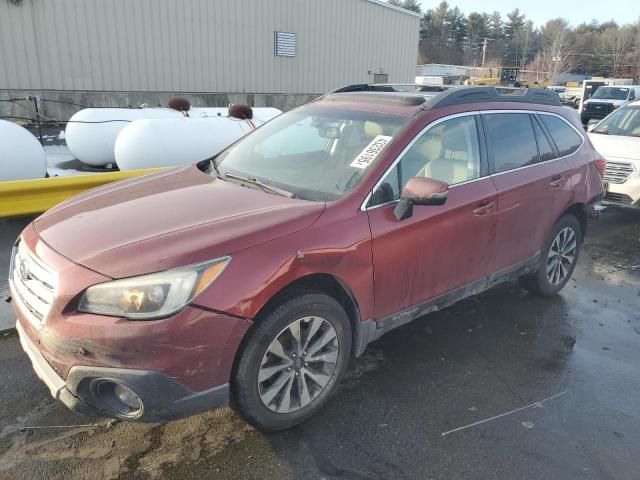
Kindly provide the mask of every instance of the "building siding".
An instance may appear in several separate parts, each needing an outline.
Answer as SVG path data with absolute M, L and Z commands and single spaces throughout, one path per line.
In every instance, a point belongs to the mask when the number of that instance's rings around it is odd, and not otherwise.
M 417 59 L 419 17 L 373 0 L 22 0 L 17 7 L 7 0 L 0 0 L 0 90 L 136 92 L 141 91 L 311 94 L 325 92 L 349 83 L 372 82 L 374 73 L 388 73 L 390 82 L 408 82 L 413 80 Z M 274 34 L 275 30 L 296 33 L 296 58 L 276 57 L 274 53 Z

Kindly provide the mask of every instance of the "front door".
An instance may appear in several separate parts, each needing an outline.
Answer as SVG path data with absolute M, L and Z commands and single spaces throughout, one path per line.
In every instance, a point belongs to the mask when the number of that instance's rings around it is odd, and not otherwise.
M 439 121 L 428 127 L 416 137 L 400 157 L 399 161 L 381 181 L 375 190 L 367 211 L 371 227 L 374 271 L 375 311 L 376 321 L 411 319 L 419 314 L 421 305 L 442 295 L 481 280 L 487 275 L 488 256 L 487 249 L 495 235 L 497 206 L 497 192 L 491 180 L 486 174 L 488 170 L 481 150 L 476 115 L 465 115 Z M 410 178 L 416 176 L 431 177 L 450 184 L 447 202 L 440 206 L 415 206 L 411 217 L 401 221 L 395 219 L 394 210 L 402 188 Z

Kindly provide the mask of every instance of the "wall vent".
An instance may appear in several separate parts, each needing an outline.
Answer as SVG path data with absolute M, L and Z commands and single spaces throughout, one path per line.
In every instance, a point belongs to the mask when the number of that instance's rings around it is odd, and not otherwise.
M 296 34 L 288 32 L 283 32 L 275 31 L 275 56 L 288 57 L 296 57 Z

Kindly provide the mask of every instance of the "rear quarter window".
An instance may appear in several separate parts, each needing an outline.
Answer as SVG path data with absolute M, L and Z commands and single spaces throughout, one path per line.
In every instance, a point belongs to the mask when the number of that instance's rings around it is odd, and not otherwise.
M 555 116 L 542 114 L 539 117 L 549 132 L 558 150 L 560 156 L 566 156 L 576 152 L 581 146 L 583 139 L 567 122 Z

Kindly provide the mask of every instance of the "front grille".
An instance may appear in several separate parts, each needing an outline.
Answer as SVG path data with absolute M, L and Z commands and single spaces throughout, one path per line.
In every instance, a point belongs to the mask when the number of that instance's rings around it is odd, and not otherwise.
M 629 205 L 633 203 L 633 201 L 631 197 L 627 195 L 618 193 L 608 192 L 606 193 L 605 199 L 612 202 Z
M 607 103 L 591 102 L 586 104 L 587 108 L 585 109 L 594 116 L 598 116 L 603 118 L 613 111 L 613 104 Z
M 615 161 L 611 161 L 607 160 L 605 173 L 604 180 L 615 184 L 619 184 L 624 183 L 635 171 L 635 166 L 631 163 Z
M 28 318 L 35 326 L 40 327 L 47 317 L 56 294 L 58 280 L 56 272 L 42 262 L 29 252 L 22 242 L 14 249 L 10 272 L 10 280 L 20 303 L 25 307 L 29 314 Z

